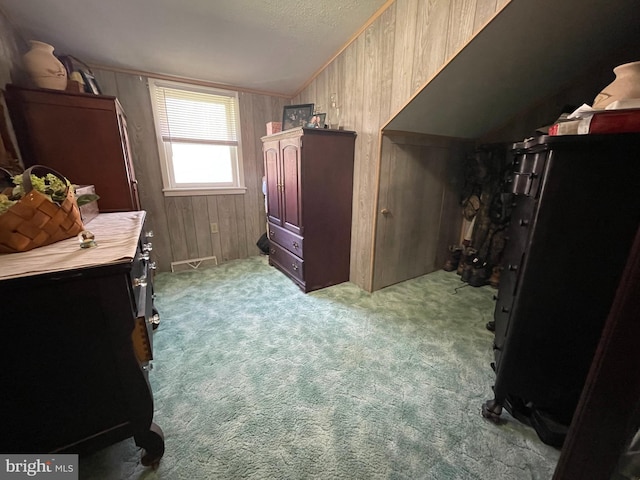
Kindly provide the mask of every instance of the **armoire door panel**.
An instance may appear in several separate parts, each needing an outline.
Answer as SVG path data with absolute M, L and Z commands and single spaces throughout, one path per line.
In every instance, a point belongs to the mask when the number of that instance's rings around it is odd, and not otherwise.
M 264 144 L 264 154 L 267 196 L 267 211 L 268 221 L 277 225 L 282 225 L 281 201 L 281 187 L 279 181 L 279 151 L 278 153 L 279 146 L 278 141 Z
M 283 197 L 282 225 L 287 229 L 297 234 L 302 235 L 303 233 L 301 199 L 300 158 L 300 149 L 298 143 L 292 142 L 281 147 L 282 155 L 282 169 Z

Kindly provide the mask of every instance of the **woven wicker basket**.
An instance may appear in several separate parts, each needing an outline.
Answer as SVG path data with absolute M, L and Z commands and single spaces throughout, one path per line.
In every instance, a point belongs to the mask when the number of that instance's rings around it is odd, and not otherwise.
M 19 201 L 0 216 L 0 253 L 12 253 L 29 251 L 35 248 L 51 244 L 78 235 L 84 228 L 74 193 L 72 188 L 67 188 L 66 197 L 61 205 L 50 201 L 44 194 L 32 189 L 30 174 L 43 174 L 52 173 L 66 182 L 65 177 L 49 167 L 36 165 L 23 172 L 23 184 L 26 194 Z

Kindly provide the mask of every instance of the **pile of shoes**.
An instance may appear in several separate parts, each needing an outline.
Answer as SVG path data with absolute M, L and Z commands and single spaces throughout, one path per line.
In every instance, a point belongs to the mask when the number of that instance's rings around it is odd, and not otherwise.
M 469 246 L 457 245 L 451 245 L 448 249 L 448 254 L 443 269 L 450 272 L 455 270 L 457 274 L 461 276 L 461 280 L 472 286 L 477 287 L 488 284 L 489 272 L 489 268 L 486 262 L 481 259 L 477 250 Z

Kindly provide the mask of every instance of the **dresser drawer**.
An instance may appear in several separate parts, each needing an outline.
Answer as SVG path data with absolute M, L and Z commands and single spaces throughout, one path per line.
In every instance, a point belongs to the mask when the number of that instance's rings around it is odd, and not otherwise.
M 270 262 L 276 265 L 288 275 L 293 278 L 298 280 L 300 283 L 304 283 L 304 261 L 286 250 L 275 243 L 271 243 L 269 256 Z
M 295 234 L 283 228 L 270 223 L 269 224 L 269 239 L 292 253 L 300 258 L 304 258 L 303 251 L 303 237 Z
M 155 266 L 150 257 L 152 248 L 150 240 L 151 233 L 143 233 L 139 238 L 135 256 L 132 262 L 130 274 L 130 279 L 132 290 L 132 300 L 134 316 L 134 329 L 132 333 L 132 340 L 136 356 L 141 364 L 145 364 L 153 359 L 152 348 L 152 335 L 154 327 L 159 319 L 154 317 L 156 312 L 153 303 L 153 278 Z

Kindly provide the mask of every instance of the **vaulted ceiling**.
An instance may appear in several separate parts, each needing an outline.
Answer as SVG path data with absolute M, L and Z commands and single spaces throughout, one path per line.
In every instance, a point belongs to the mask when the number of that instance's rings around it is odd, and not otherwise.
M 292 96 L 346 44 L 390 0 L 275 0 L 269 1 L 237 0 L 0 0 L 0 7 L 25 41 L 37 40 L 52 44 L 57 55 L 72 55 L 90 64 L 120 69 L 184 77 L 247 89 Z

